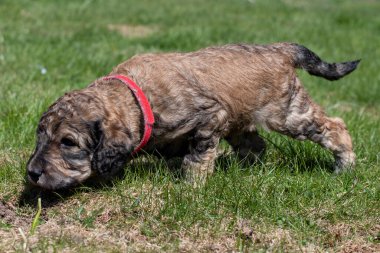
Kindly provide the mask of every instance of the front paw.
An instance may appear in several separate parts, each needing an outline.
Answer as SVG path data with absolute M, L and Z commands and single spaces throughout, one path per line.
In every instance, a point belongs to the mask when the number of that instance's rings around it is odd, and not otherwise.
M 214 163 L 213 161 L 201 162 L 195 160 L 192 156 L 188 155 L 184 159 L 182 163 L 182 170 L 184 177 L 185 181 L 187 182 L 195 187 L 201 186 L 204 185 L 207 179 L 213 172 Z
M 355 153 L 351 152 L 346 152 L 336 155 L 335 158 L 334 173 L 338 174 L 354 168 L 355 164 Z

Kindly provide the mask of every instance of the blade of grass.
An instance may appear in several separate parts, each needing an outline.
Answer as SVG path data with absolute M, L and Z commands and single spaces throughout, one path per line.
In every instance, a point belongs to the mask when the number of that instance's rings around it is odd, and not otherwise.
M 32 225 L 30 230 L 30 234 L 33 235 L 36 229 L 40 222 L 41 208 L 42 210 L 41 199 L 39 196 L 38 201 L 37 208 L 37 212 L 33 220 Z

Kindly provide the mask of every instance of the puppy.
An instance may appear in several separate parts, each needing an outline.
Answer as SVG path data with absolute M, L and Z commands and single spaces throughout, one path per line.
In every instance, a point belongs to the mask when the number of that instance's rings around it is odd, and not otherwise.
M 271 131 L 275 131 L 300 140 L 308 139 L 331 151 L 335 159 L 335 171 L 339 172 L 354 166 L 355 157 L 350 136 L 342 119 L 328 117 L 320 106 L 314 103 L 305 90 L 296 74 L 296 68 L 302 68 L 312 75 L 320 76 L 329 80 L 336 80 L 354 71 L 360 61 L 329 64 L 323 61 L 309 49 L 293 43 L 279 43 L 268 45 L 258 45 L 236 44 L 207 48 L 195 52 L 185 53 L 148 54 L 136 56 L 117 66 L 109 75 L 122 75 L 139 86 L 148 104 L 145 111 L 140 98 L 136 93 L 136 88 L 130 87 L 122 80 L 112 77 L 99 79 L 85 89 L 68 93 L 56 101 L 42 116 L 37 129 L 37 146 L 27 165 L 28 177 L 33 184 L 51 190 L 70 187 L 84 181 L 94 175 L 108 178 L 124 167 L 128 160 L 142 153 L 155 153 L 165 157 L 183 157 L 182 168 L 186 179 L 190 181 L 203 180 L 212 173 L 219 143 L 222 138 L 226 139 L 239 156 L 255 158 L 264 151 L 265 143 L 256 130 L 258 126 Z M 153 115 L 154 123 L 149 125 L 146 121 L 146 113 Z M 151 135 L 147 136 L 147 130 L 151 130 Z

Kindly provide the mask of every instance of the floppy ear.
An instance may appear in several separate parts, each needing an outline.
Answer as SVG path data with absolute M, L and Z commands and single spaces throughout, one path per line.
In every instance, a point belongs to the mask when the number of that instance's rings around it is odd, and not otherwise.
M 111 120 L 103 120 L 95 123 L 94 128 L 94 136 L 97 136 L 98 139 L 97 144 L 94 148 L 93 156 L 91 161 L 91 165 L 92 169 L 96 171 L 99 175 L 104 176 L 111 176 L 117 173 L 126 163 L 132 151 L 131 138 L 131 134 L 127 128 L 123 125 L 121 121 L 117 119 Z

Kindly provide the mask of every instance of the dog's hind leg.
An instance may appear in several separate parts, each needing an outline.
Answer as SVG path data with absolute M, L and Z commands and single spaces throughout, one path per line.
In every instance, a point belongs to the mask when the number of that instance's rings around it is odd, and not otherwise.
M 226 139 L 233 149 L 243 161 L 246 161 L 251 164 L 257 161 L 264 155 L 266 147 L 265 141 L 261 138 L 256 130 L 251 131 L 245 131 L 243 132 L 230 134 Z
M 339 172 L 351 168 L 355 165 L 355 155 L 353 151 L 351 138 L 343 121 L 339 118 L 331 118 L 326 115 L 320 106 L 314 103 L 301 85 L 297 77 L 296 79 L 295 88 L 291 94 L 286 112 L 280 117 L 275 117 L 269 118 L 267 124 L 270 125 L 271 129 L 290 136 L 301 141 L 307 139 L 319 144 L 333 153 L 335 160 L 335 172 Z

